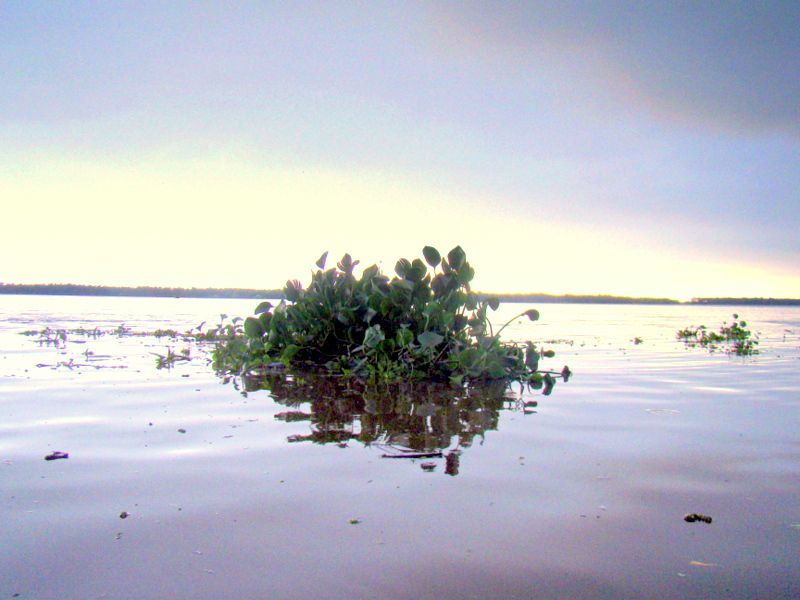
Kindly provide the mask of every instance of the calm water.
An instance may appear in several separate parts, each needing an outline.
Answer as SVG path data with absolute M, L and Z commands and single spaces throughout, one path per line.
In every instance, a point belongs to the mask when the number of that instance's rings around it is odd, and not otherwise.
M 203 347 L 190 347 L 192 358 L 167 371 L 155 369 L 155 355 L 187 347 L 184 342 L 148 337 L 70 337 L 59 349 L 18 334 L 26 329 L 128 326 L 134 330 L 185 329 L 229 315 L 249 315 L 257 301 L 0 296 L 0 540 L 0 598 L 389 598 L 800 598 L 800 308 L 541 305 L 542 321 L 521 323 L 505 331 L 518 339 L 551 340 L 557 355 L 544 366 L 569 365 L 576 375 L 548 397 L 512 394 L 495 404 L 462 397 L 446 407 L 429 398 L 415 405 L 395 392 L 320 402 L 313 390 L 268 393 L 215 377 Z M 688 349 L 674 339 L 679 327 L 703 324 L 715 328 L 736 310 L 760 336 L 762 354 L 746 359 Z M 389 460 L 381 457 L 402 447 L 442 449 L 442 458 Z M 685 523 L 682 516 L 694 512 L 713 516 L 713 524 Z M 500 322 L 528 306 L 503 305 L 496 321 Z M 69 452 L 68 460 L 43 461 L 54 450 Z M 457 474 L 444 456 L 457 453 Z

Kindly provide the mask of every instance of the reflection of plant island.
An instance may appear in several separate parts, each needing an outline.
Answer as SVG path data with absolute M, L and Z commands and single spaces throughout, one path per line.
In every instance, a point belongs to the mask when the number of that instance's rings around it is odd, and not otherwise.
M 277 403 L 289 409 L 276 414 L 276 419 L 288 422 L 308 422 L 310 433 L 287 436 L 287 441 L 345 445 L 352 441 L 381 448 L 387 458 L 402 457 L 426 458 L 445 457 L 445 473 L 457 475 L 461 451 L 471 446 L 476 438 L 482 442 L 486 431 L 497 430 L 500 410 L 518 409 L 527 413 L 537 404 L 533 401 L 524 403 L 515 395 L 509 395 L 504 381 L 477 386 L 460 387 L 434 382 L 368 383 L 363 380 L 351 378 L 338 378 L 316 374 L 292 375 L 273 373 L 257 376 L 247 376 L 233 382 L 243 387 L 243 393 L 266 389 Z

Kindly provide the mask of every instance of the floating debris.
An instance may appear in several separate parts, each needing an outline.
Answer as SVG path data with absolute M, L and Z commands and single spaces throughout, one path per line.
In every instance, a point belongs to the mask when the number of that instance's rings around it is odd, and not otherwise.
M 424 462 L 420 465 L 422 470 L 429 472 L 435 470 L 436 466 L 437 466 L 435 462 Z
M 357 518 L 353 518 L 349 520 L 349 524 L 354 525 L 360 524 L 361 522 L 361 520 Z
M 712 524 L 712 517 L 696 513 L 691 513 L 684 516 L 684 521 L 691 523 L 699 521 L 704 522 L 708 524 Z
M 126 511 L 122 511 L 119 516 L 119 518 L 124 519 L 131 515 Z
M 419 458 L 427 458 L 442 457 L 443 453 L 440 451 L 433 451 L 429 452 L 406 452 L 394 454 L 382 454 L 382 458 L 408 458 L 412 459 Z
M 68 459 L 70 455 L 66 452 L 59 451 L 55 451 L 50 454 L 44 457 L 44 460 L 49 461 L 61 459 Z
M 715 563 L 707 563 L 699 561 L 693 560 L 688 563 L 692 566 L 705 567 L 714 567 L 718 565 Z

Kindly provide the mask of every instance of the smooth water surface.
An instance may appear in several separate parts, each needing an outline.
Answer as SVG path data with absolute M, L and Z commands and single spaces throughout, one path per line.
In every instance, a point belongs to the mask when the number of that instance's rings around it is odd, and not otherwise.
M 63 347 L 44 344 L 19 332 L 45 328 L 189 329 L 204 320 L 216 324 L 221 313 L 246 316 L 258 301 L 4 296 L 0 298 L 0 535 L 0 598 L 570 598 L 800 598 L 800 309 L 781 307 L 538 305 L 542 320 L 516 324 L 505 331 L 515 339 L 547 340 L 557 354 L 542 366 L 559 370 L 566 363 L 575 374 L 547 397 L 513 390 L 496 404 L 469 398 L 409 400 L 396 392 L 329 399 L 326 389 L 278 394 L 217 378 L 208 363 L 210 349 L 167 338 L 69 335 Z M 745 358 L 684 348 L 674 333 L 687 325 L 717 326 L 737 311 L 760 336 L 760 354 Z M 156 370 L 155 355 L 188 347 L 192 360 Z M 407 448 L 440 449 L 442 457 L 391 460 L 381 457 Z M 494 320 L 498 324 L 529 306 L 506 304 Z M 684 522 L 685 513 L 711 515 L 713 524 Z M 67 460 L 42 460 L 56 449 L 70 454 Z

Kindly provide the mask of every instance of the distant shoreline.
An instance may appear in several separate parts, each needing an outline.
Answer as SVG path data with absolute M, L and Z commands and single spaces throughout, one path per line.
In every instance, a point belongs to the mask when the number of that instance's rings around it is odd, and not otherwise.
M 190 288 L 145 286 L 135 287 L 113 286 L 95 286 L 75 284 L 0 284 L 0 294 L 9 295 L 55 295 L 117 297 L 156 297 L 189 298 L 250 299 L 281 299 L 283 294 L 281 289 L 271 289 L 263 290 L 243 288 Z M 736 298 L 732 297 L 712 298 L 695 298 L 687 302 L 666 298 L 633 297 L 609 295 L 576 295 L 572 294 L 558 295 L 538 293 L 492 294 L 479 292 L 482 297 L 495 296 L 505 303 L 562 303 L 585 304 L 628 304 L 651 305 L 734 305 L 757 306 L 800 306 L 800 299 L 774 298 Z

